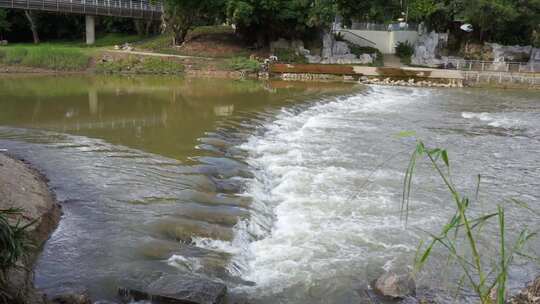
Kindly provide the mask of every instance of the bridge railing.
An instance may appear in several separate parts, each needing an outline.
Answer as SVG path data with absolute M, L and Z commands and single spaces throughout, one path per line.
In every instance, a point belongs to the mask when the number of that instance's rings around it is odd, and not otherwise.
M 163 9 L 161 3 L 152 3 L 146 0 L 0 0 L 0 7 L 33 10 L 74 13 L 84 14 L 127 17 L 136 18 L 144 18 L 157 19 L 161 16 Z

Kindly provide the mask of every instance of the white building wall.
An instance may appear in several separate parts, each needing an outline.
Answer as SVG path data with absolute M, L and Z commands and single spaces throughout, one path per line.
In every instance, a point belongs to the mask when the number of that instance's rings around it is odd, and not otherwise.
M 398 42 L 405 42 L 407 41 L 413 45 L 418 39 L 418 32 L 414 31 L 384 31 L 362 30 L 345 30 L 341 32 L 344 39 L 361 46 L 371 46 L 377 48 L 384 54 L 395 54 L 395 47 Z M 374 45 L 356 36 L 362 37 L 376 44 Z

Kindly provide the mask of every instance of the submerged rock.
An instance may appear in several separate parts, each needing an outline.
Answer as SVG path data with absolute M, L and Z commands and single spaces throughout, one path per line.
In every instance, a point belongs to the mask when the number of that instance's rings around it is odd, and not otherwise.
M 68 294 L 64 294 L 55 296 L 51 301 L 54 304 L 92 304 L 92 302 L 87 294 L 88 293 L 70 293 Z
M 540 303 L 540 276 L 528 286 L 522 290 L 516 295 L 510 299 L 509 304 L 536 304 Z
M 126 288 L 119 288 L 119 294 L 125 301 L 133 301 L 152 300 L 153 303 L 182 304 L 222 304 L 228 288 L 223 284 L 201 278 L 178 275 L 165 275 L 152 283 L 142 290 L 138 290 Z
M 374 285 L 374 289 L 378 294 L 386 297 L 395 298 L 405 298 L 409 296 L 414 296 L 416 293 L 416 285 L 414 281 L 410 275 L 399 275 L 395 273 L 391 272 L 387 272 L 381 276 L 375 281 Z

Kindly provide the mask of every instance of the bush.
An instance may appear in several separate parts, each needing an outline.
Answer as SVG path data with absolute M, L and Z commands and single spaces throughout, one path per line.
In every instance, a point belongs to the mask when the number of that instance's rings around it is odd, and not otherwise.
M 384 65 L 383 60 L 384 58 L 382 53 L 377 49 L 373 47 L 365 46 L 360 46 L 350 43 L 348 44 L 349 48 L 352 54 L 359 56 L 363 54 L 370 54 L 370 55 L 375 57 L 373 62 L 372 65 L 375 66 L 382 66 Z
M 281 49 L 277 48 L 279 49 L 275 49 L 274 54 L 278 59 L 279 62 L 286 63 L 306 63 L 308 62 L 304 55 L 297 54 L 295 50 L 289 49 Z
M 405 42 L 401 42 L 397 43 L 396 48 L 396 54 L 399 58 L 404 59 L 410 59 L 414 52 L 414 48 L 412 44 L 407 41 Z
M 234 70 L 239 71 L 258 72 L 260 69 L 261 65 L 258 61 L 243 57 L 234 57 L 236 58 L 227 59 L 225 68 Z

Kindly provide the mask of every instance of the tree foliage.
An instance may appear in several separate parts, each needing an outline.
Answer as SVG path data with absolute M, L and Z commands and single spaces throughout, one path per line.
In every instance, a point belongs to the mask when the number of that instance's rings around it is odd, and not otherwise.
M 8 21 L 7 16 L 7 11 L 4 9 L 0 9 L 0 40 L 3 40 L 4 33 L 10 30 L 11 26 L 11 23 Z
M 506 44 L 535 44 L 535 31 L 540 25 L 540 0 L 417 0 L 409 0 L 408 7 L 410 20 L 417 22 L 425 22 L 429 28 L 439 31 L 444 31 L 455 28 L 453 24 L 469 23 L 473 25 L 474 31 L 472 35 L 480 41 L 491 41 Z
M 297 37 L 314 28 L 330 24 L 335 17 L 336 11 L 336 4 L 334 0 L 228 0 L 226 8 L 227 16 L 231 22 L 237 26 L 238 31 L 242 34 L 249 40 L 255 40 L 261 44 L 280 37 L 291 38 Z
M 191 29 L 196 25 L 207 24 L 213 24 L 223 15 L 224 7 L 224 0 L 164 0 L 163 3 L 165 14 L 164 13 L 165 29 L 173 34 L 173 44 L 178 45 L 184 42 L 188 32 Z

